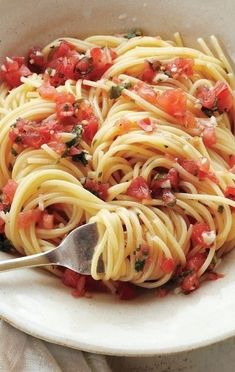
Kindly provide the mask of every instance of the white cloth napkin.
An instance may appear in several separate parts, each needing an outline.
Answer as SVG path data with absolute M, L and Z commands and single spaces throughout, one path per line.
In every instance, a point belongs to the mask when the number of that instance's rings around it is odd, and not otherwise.
M 3 372 L 71 372 L 111 372 L 111 371 L 104 356 L 87 353 L 56 345 L 47 343 L 26 334 L 14 328 L 3 321 L 0 321 L 0 371 Z

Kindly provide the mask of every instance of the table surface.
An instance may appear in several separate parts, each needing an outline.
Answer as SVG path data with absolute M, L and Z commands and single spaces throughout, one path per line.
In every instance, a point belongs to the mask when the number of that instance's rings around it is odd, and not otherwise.
M 183 353 L 169 355 L 144 358 L 114 357 L 107 357 L 110 366 L 113 372 L 189 372 L 235 372 L 235 336 L 225 341 L 214 344 L 208 347 L 203 348 Z

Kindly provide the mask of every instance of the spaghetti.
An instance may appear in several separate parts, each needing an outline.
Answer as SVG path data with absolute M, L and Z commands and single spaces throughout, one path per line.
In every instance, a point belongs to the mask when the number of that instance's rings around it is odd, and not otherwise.
M 197 39 L 202 51 L 185 47 L 178 32 L 174 41 L 165 41 L 158 37 L 138 36 L 132 34 L 116 36 L 93 36 L 83 40 L 65 38 L 54 41 L 43 49 L 32 48 L 27 58 L 19 57 L 6 58 L 1 68 L 0 107 L 0 185 L 2 192 L 0 223 L 1 232 L 21 254 L 29 255 L 56 247 L 65 236 L 76 227 L 87 222 L 97 222 L 101 238 L 93 256 L 91 275 L 94 280 L 101 280 L 109 287 L 121 282 L 130 282 L 140 287 L 155 288 L 173 282 L 187 293 L 197 288 L 203 279 L 216 279 L 215 268 L 222 256 L 235 246 L 235 172 L 234 105 L 233 90 L 235 86 L 234 73 L 216 38 L 211 36 L 212 51 L 203 39 Z M 82 294 L 87 280 L 78 275 L 76 285 L 82 286 Z M 104 273 L 96 271 L 99 258 L 104 261 Z M 67 271 L 67 284 L 71 284 Z

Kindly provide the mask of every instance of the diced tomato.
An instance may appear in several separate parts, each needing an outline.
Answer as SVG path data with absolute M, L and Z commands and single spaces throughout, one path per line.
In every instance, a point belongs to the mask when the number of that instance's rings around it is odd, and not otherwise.
M 42 212 L 38 209 L 31 209 L 27 211 L 20 212 L 18 216 L 18 227 L 21 229 L 25 229 L 29 227 L 32 223 L 38 223 L 40 220 Z
M 167 189 L 163 189 L 162 194 L 162 199 L 165 205 L 169 207 L 173 207 L 176 203 L 176 198 L 172 192 L 170 191 L 172 190 Z
M 229 156 L 229 158 L 228 163 L 231 168 L 234 166 L 235 166 L 235 154 L 234 156 L 233 154 Z
M 109 292 L 109 291 L 106 285 L 100 280 L 94 280 L 91 276 L 87 276 L 86 279 L 86 283 L 85 287 L 88 292 Z
M 86 281 L 86 276 L 82 275 L 80 275 L 78 279 L 77 284 L 75 289 L 72 293 L 73 296 L 76 297 L 83 297 L 85 295 L 86 291 L 85 287 Z
M 189 173 L 195 176 L 197 175 L 198 171 L 198 166 L 196 162 L 191 160 L 180 160 L 178 161 L 181 166 Z
M 207 108 L 208 109 L 212 109 L 215 107 L 216 103 L 216 97 L 215 92 L 213 88 L 210 88 L 203 86 L 199 88 L 198 87 L 197 94 L 198 95 L 196 95 L 203 107 Z
M 75 66 L 74 70 L 77 75 L 82 77 L 82 76 L 86 77 L 94 69 L 93 60 L 92 58 L 89 58 L 85 56 L 78 60 L 78 61 Z
M 79 101 L 75 101 L 74 106 L 75 111 L 75 115 L 79 121 L 88 120 L 94 115 L 92 106 L 89 101 L 84 99 L 85 100 Z
M 80 274 L 79 274 L 74 271 L 70 269 L 65 269 L 64 274 L 63 272 L 62 280 L 63 284 L 69 287 L 75 288 L 77 287 L 77 283 L 80 276 Z
M 154 128 L 154 126 L 151 119 L 147 117 L 143 119 L 142 119 L 138 121 L 137 120 L 137 125 L 146 132 L 152 132 Z
M 87 178 L 85 183 L 84 186 L 84 187 L 98 197 L 103 200 L 106 200 L 108 196 L 108 190 L 110 186 L 109 183 L 103 183 L 92 180 Z
M 98 130 L 99 125 L 98 123 L 98 119 L 93 115 L 89 120 L 87 124 L 83 126 L 83 132 L 82 136 L 85 142 L 89 144 L 91 144 L 92 141 L 94 137 Z
M 186 111 L 182 119 L 182 124 L 187 128 L 195 128 L 197 124 L 195 117 L 190 111 Z
M 201 157 L 196 163 L 197 165 L 199 170 L 203 172 L 208 172 L 210 168 L 210 164 L 209 160 L 205 157 Z
M 16 57 L 8 58 L 8 56 L 3 64 L 2 63 L 0 74 L 0 78 L 8 84 L 10 88 L 14 88 L 22 84 L 21 81 L 21 77 L 25 77 L 30 76 L 31 72 L 26 66 L 24 62 L 24 57 Z
M 217 143 L 217 139 L 215 129 L 214 127 L 206 127 L 203 132 L 203 141 L 206 147 L 212 147 Z
M 160 298 L 163 298 L 167 296 L 168 292 L 166 288 L 158 288 L 156 292 L 156 296 Z
M 117 57 L 117 54 L 111 49 L 106 47 L 104 48 L 95 47 L 90 50 L 90 54 L 93 61 L 93 65 L 94 67 L 93 71 L 88 74 L 88 78 L 92 80 L 99 80 L 109 67 L 113 64 L 113 60 Z
M 225 190 L 224 194 L 226 198 L 228 198 L 235 201 L 235 186 L 228 186 Z
M 171 186 L 171 187 L 176 188 L 178 187 L 179 181 L 179 174 L 177 170 L 173 168 L 171 168 L 168 173 L 167 175 L 167 179 L 170 180 Z
M 53 229 L 54 223 L 54 216 L 51 214 L 47 214 L 49 213 L 44 212 L 42 216 L 42 228 L 49 230 Z
M 48 145 L 51 149 L 55 151 L 57 154 L 62 155 L 64 154 L 67 148 L 65 143 L 60 142 L 56 141 L 51 141 L 53 142 L 49 142 Z
M 195 272 L 199 272 L 198 271 L 204 263 L 206 259 L 206 254 L 204 253 L 199 253 L 201 252 L 197 253 L 192 257 L 188 259 L 187 260 L 185 269 L 187 270 L 191 270 Z
M 144 178 L 142 176 L 138 176 L 140 177 L 135 178 L 130 184 L 126 192 L 126 194 L 139 200 L 149 199 L 151 198 L 150 194 L 150 190 L 148 185 Z
M 166 274 L 167 274 L 171 273 L 174 269 L 174 262 L 172 258 L 165 258 L 161 263 L 161 270 Z
M 231 93 L 227 84 L 221 81 L 217 81 L 217 82 L 214 87 L 215 94 L 217 99 L 217 104 L 219 112 L 229 111 L 232 108 L 233 104 L 233 97 Z
M 55 100 L 57 93 L 57 92 L 54 86 L 51 85 L 49 81 L 44 81 L 42 85 L 38 89 L 38 91 L 41 97 L 45 99 L 48 99 Z
M 2 199 L 4 204 L 8 204 L 6 205 L 12 204 L 13 199 L 16 192 L 16 190 L 18 186 L 17 182 L 16 182 L 13 180 L 8 180 L 7 184 L 3 187 L 2 191 L 3 191 Z
M 195 245 L 199 244 L 205 246 L 207 246 L 206 245 L 203 238 L 203 233 L 211 231 L 208 225 L 206 223 L 202 222 L 197 222 L 197 223 L 193 225 L 192 233 L 191 237 L 192 241 Z
M 43 54 L 41 48 L 37 47 L 31 47 L 28 53 L 28 65 L 31 71 L 38 73 L 39 73 L 43 72 L 45 65 L 45 59 Z
M 70 119 L 73 119 L 74 113 L 74 108 L 72 104 L 68 102 L 63 102 L 65 103 L 57 103 L 56 106 L 56 111 L 57 119 L 61 121 L 71 122 L 70 121 Z
M 184 278 L 181 284 L 181 288 L 185 293 L 189 293 L 199 288 L 200 284 L 199 280 L 196 273 L 191 273 L 193 274 L 190 274 Z
M 201 180 L 210 179 L 213 183 L 218 184 L 219 184 L 219 181 L 215 174 L 212 172 L 206 172 L 199 170 L 197 175 L 200 181 Z
M 183 90 L 179 89 L 170 89 L 163 91 L 164 92 L 157 96 L 157 105 L 164 111 L 170 115 L 180 119 L 183 119 L 186 112 L 186 104 L 187 100 L 186 95 Z
M 5 232 L 5 222 L 0 216 L 0 232 L 1 234 Z
M 49 60 L 55 60 L 59 58 L 67 56 L 71 50 L 74 50 L 74 46 L 67 42 L 68 41 L 62 40 L 58 46 L 57 47 L 51 48 L 51 51 L 48 57 Z
M 143 82 L 138 82 L 134 87 L 134 91 L 141 97 L 147 101 L 152 104 L 156 104 L 157 100 L 157 95 L 156 93 L 151 86 L 149 86 Z
M 190 58 L 176 58 L 165 66 L 165 70 L 171 74 L 173 78 L 177 79 L 179 77 L 190 77 L 194 74 L 193 73 L 194 60 Z
M 145 60 L 143 69 L 140 75 L 140 79 L 145 82 L 150 83 L 151 83 L 155 75 L 155 72 L 153 68 L 151 63 L 148 61 L 146 61 Z
M 56 121 L 52 120 L 39 122 L 31 121 L 19 118 L 16 123 L 14 127 L 9 131 L 9 137 L 13 143 L 21 144 L 24 147 L 31 147 L 36 149 L 40 148 L 42 144 L 48 143 L 54 140 L 58 141 L 56 134 L 61 128 Z
M 124 282 L 119 281 L 118 283 L 117 292 L 118 295 L 121 300 L 131 300 L 137 297 L 137 291 L 135 286 L 134 285 L 130 283 Z

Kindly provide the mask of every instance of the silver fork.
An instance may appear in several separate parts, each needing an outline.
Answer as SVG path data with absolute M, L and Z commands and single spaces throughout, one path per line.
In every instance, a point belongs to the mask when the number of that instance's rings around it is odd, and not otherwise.
M 29 256 L 0 261 L 0 271 L 6 271 L 21 268 L 25 268 L 52 265 L 59 265 L 73 270 L 81 274 L 89 275 L 91 272 L 91 263 L 95 248 L 98 242 L 99 236 L 96 223 L 90 223 L 77 228 L 70 232 L 57 248 L 41 253 Z M 103 272 L 103 261 L 100 259 L 98 263 L 98 267 L 97 269 L 99 273 Z

